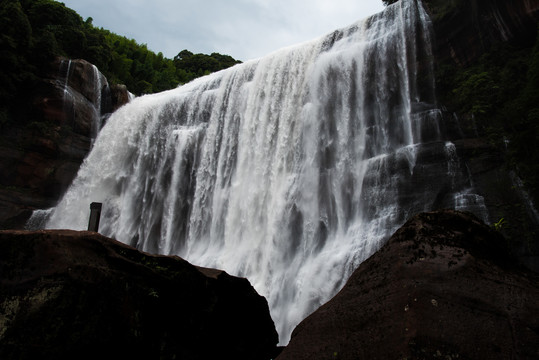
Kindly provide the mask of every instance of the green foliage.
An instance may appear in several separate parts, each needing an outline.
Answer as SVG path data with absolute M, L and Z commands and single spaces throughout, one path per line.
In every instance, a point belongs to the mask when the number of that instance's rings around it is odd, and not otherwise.
M 505 43 L 498 46 L 485 54 L 475 63 L 465 68 L 461 68 L 445 64 L 439 67 L 437 75 L 437 86 L 440 93 L 440 100 L 444 103 L 452 105 L 457 113 L 470 115 L 475 121 L 474 126 L 480 136 L 485 136 L 499 146 L 507 149 L 509 166 L 516 171 L 523 180 L 535 203 L 539 203 L 539 131 L 539 31 L 535 45 L 518 47 Z
M 505 223 L 505 222 L 504 218 L 501 218 L 500 220 L 493 224 L 492 225 L 496 231 L 501 231 Z
M 84 20 L 74 11 L 66 7 L 63 3 L 51 0 L 1 0 L 0 5 L 0 91 L 0 127 L 17 122 L 12 116 L 21 106 L 22 99 L 27 99 L 30 90 L 34 88 L 38 78 L 42 77 L 51 62 L 58 56 L 70 58 L 82 58 L 96 65 L 112 84 L 117 83 L 125 84 L 130 91 L 138 95 L 168 90 L 195 78 L 233 65 L 240 62 L 229 56 L 215 53 L 210 55 L 196 54 L 184 50 L 174 59 L 166 59 L 162 53 L 155 54 L 145 45 L 103 29 L 94 27 L 92 17 Z M 19 114 L 20 119 L 26 117 Z
M 29 67 L 26 60 L 31 44 L 31 39 L 32 30 L 29 22 L 23 11 L 19 2 L 9 0 L 0 4 L 0 47 L 2 50 L 0 53 L 0 105 L 7 105 L 11 102 L 19 87 L 28 76 L 27 72 Z
M 210 55 L 200 54 L 193 54 L 187 50 L 181 51 L 173 60 L 164 57 L 162 53 L 156 54 L 148 49 L 145 44 L 140 45 L 134 40 L 123 37 L 103 29 L 96 29 L 91 26 L 91 21 L 89 18 L 84 24 L 89 30 L 87 36 L 89 45 L 86 51 L 86 59 L 96 65 L 107 77 L 113 83 L 121 83 L 126 85 L 131 91 L 137 95 L 167 90 L 188 82 L 198 77 L 232 66 L 240 62 L 227 55 L 214 53 Z
M 194 54 L 187 50 L 182 50 L 174 59 L 174 66 L 179 70 L 181 81 L 185 83 L 205 74 L 218 71 L 240 63 L 240 62 L 227 55 L 223 55 L 216 53 L 212 53 L 211 55 L 201 54 Z
M 148 296 L 156 298 L 159 298 L 159 294 L 158 293 L 155 289 L 151 288 L 150 288 L 148 292 Z
M 456 101 L 460 103 L 463 110 L 469 112 L 476 114 L 488 114 L 492 109 L 495 103 L 500 89 L 495 80 L 490 73 L 486 71 L 477 73 L 472 71 L 462 73 L 457 86 L 453 91 Z

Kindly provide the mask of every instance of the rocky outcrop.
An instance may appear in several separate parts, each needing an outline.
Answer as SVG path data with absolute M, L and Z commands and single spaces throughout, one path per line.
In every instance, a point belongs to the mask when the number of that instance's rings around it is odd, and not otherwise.
M 129 102 L 131 98 L 131 95 L 127 89 L 126 85 L 119 84 L 115 84 L 110 87 L 111 105 L 111 111 L 114 112 L 120 107 Z
M 103 358 L 166 359 L 270 359 L 278 341 L 277 334 L 265 299 L 258 295 L 246 279 L 231 276 L 222 271 L 196 267 L 177 257 L 153 256 L 92 232 L 58 231 L 0 231 L 0 359 L 94 359 Z
M 83 60 L 58 59 L 51 66 L 49 74 L 40 81 L 33 94 L 28 94 L 32 99 L 26 124 L 7 129 L 0 137 L 0 228 L 21 228 L 33 209 L 41 209 L 53 206 L 73 180 L 99 129 L 110 113 L 129 100 L 127 89 L 121 86 L 114 86 L 112 92 L 106 79 L 95 66 Z
M 529 268 L 539 272 L 539 216 L 529 195 L 531 191 L 523 186 L 523 181 L 517 177 L 515 159 L 510 159 L 516 151 L 508 147 L 507 141 L 513 130 L 502 131 L 495 133 L 486 131 L 476 120 L 480 115 L 460 110 L 453 82 L 465 73 L 468 69 L 482 60 L 482 56 L 487 54 L 504 62 L 505 53 L 498 49 L 530 49 L 535 45 L 539 18 L 539 2 L 526 0 L 422 0 L 432 19 L 434 34 L 434 63 L 437 75 L 436 84 L 438 102 L 443 114 L 441 121 L 445 140 L 453 142 L 458 155 L 459 165 L 469 173 L 470 187 L 481 196 L 490 223 L 503 222 L 502 233 L 511 240 L 511 251 Z M 491 104 L 497 113 L 503 114 L 502 104 Z M 519 119 L 509 118 L 503 120 L 507 124 L 519 124 Z M 493 119 L 488 118 L 483 122 L 494 123 Z
M 539 231 L 539 217 L 537 211 L 521 181 L 514 171 L 509 171 L 505 151 L 495 146 L 485 138 L 462 138 L 454 141 L 457 152 L 468 170 L 474 186 L 482 196 L 484 200 L 484 204 L 488 210 L 489 220 L 492 224 L 499 223 L 499 231 L 507 238 L 511 254 L 521 264 L 534 271 L 539 273 L 539 243 L 537 235 Z
M 536 275 L 514 267 L 508 259 L 505 240 L 500 234 L 482 223 L 471 214 L 447 210 L 416 215 L 395 233 L 386 245 L 358 268 L 341 291 L 331 300 L 297 326 L 288 345 L 277 360 L 326 359 L 513 359 L 538 359 L 539 352 L 539 279 Z
M 503 42 L 511 42 L 530 45 L 534 43 L 539 19 L 539 2 L 532 0 L 424 0 L 433 20 L 436 41 L 434 52 L 438 62 L 444 62 L 449 60 L 461 66 L 469 64 L 497 44 Z

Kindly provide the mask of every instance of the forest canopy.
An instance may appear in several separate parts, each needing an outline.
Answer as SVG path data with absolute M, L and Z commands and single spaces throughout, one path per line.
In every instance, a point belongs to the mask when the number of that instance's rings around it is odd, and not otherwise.
M 130 91 L 138 95 L 158 92 L 170 89 L 199 77 L 234 65 L 241 62 L 227 55 L 217 54 L 194 54 L 187 50 L 183 50 L 173 59 L 165 58 L 161 52 L 155 53 L 142 44 L 104 29 L 93 26 L 91 17 L 85 20 L 73 10 L 67 7 L 63 3 L 51 0 L 1 0 L 0 8 L 0 84 L 0 124 L 5 123 L 9 107 L 22 98 L 56 57 L 82 58 L 96 65 L 112 84 L 117 83 L 125 84 Z

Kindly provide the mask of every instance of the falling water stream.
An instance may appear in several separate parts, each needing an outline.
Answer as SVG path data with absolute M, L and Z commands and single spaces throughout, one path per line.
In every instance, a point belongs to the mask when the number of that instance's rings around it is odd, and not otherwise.
M 258 292 L 266 297 L 283 344 L 287 343 L 294 327 L 311 312 L 332 297 L 342 287 L 353 270 L 377 249 L 411 214 L 440 207 L 466 208 L 465 200 L 474 197 L 472 184 L 439 129 L 440 113 L 435 104 L 430 47 L 430 21 L 419 1 L 402 0 L 376 15 L 308 43 L 283 49 L 263 58 L 250 61 L 159 94 L 137 98 L 110 116 L 69 190 L 52 213 L 47 228 L 86 229 L 90 202 L 103 202 L 100 232 L 147 252 L 178 255 L 197 265 L 220 268 L 234 275 L 247 277 Z

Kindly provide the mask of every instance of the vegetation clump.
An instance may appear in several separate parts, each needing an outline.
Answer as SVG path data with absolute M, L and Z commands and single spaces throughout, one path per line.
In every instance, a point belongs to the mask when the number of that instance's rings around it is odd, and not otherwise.
M 27 103 L 29 94 L 39 80 L 46 72 L 50 63 L 57 57 L 76 58 L 84 59 L 97 66 L 112 84 L 124 84 L 132 93 L 139 95 L 167 90 L 206 74 L 226 68 L 241 62 L 227 55 L 217 54 L 194 54 L 187 50 L 183 50 L 173 59 L 165 58 L 162 53 L 154 53 L 144 44 L 139 44 L 134 40 L 113 33 L 105 29 L 94 27 L 92 17 L 84 20 L 75 11 L 56 1 L 50 0 L 3 0 L 0 4 L 0 69 L 0 127 L 16 124 L 15 113 Z
M 450 104 L 454 111 L 463 117 L 463 125 L 472 128 L 480 136 L 488 137 L 489 141 L 507 153 L 509 169 L 516 171 L 533 197 L 534 203 L 539 204 L 539 136 L 539 37 L 537 35 L 535 45 L 527 46 L 504 43 L 499 44 L 483 55 L 475 62 L 468 67 L 449 66 L 442 64 L 438 67 L 437 86 L 441 103 Z

